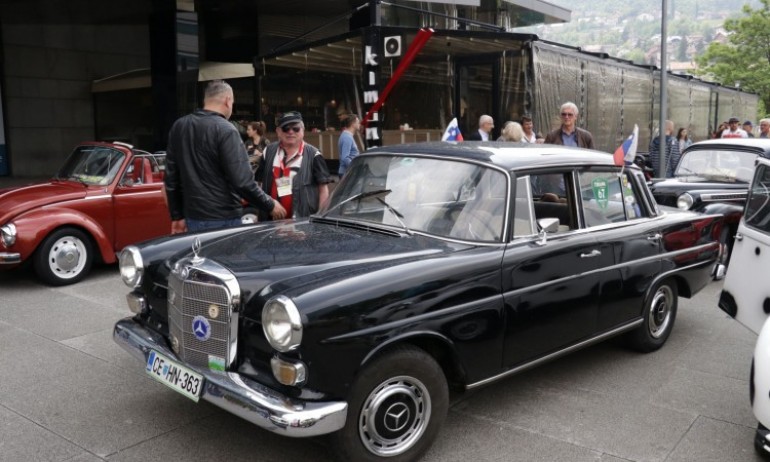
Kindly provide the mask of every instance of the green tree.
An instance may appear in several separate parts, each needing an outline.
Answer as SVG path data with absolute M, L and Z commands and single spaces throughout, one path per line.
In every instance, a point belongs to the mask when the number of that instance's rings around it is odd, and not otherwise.
M 742 11 L 744 16 L 736 19 L 727 19 L 724 24 L 724 28 L 730 33 L 728 43 L 711 42 L 705 54 L 698 58 L 700 68 L 698 74 L 710 77 L 723 85 L 734 86 L 739 82 L 741 88 L 758 94 L 765 108 L 770 108 L 770 0 L 760 0 L 761 6 L 757 9 L 753 9 L 748 5 L 744 5 Z
M 688 61 L 688 41 L 686 37 L 682 36 L 680 41 L 676 55 L 677 60 L 681 62 Z

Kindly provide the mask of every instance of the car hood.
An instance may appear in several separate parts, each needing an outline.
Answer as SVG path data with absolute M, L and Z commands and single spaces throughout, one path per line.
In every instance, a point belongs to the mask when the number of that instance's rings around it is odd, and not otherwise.
M 428 236 L 403 234 L 392 231 L 368 229 L 303 221 L 253 227 L 237 233 L 226 235 L 204 243 L 198 256 L 209 259 L 223 266 L 236 275 L 246 298 L 262 291 L 266 286 L 271 285 L 271 292 L 281 292 L 289 294 L 299 294 L 311 289 L 394 266 L 444 257 L 450 254 L 478 247 L 473 245 L 446 241 Z M 192 252 L 185 252 L 186 256 L 191 256 Z
M 60 202 L 83 198 L 86 194 L 86 188 L 81 183 L 53 180 L 49 182 L 26 186 L 0 189 L 0 226 L 21 213 L 35 208 Z

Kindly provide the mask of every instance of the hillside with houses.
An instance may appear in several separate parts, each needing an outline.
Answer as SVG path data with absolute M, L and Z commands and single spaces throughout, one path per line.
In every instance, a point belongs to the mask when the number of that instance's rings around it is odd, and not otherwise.
M 626 2 L 622 0 L 550 0 L 555 4 L 572 10 L 572 19 L 570 23 L 525 28 L 518 31 L 534 33 L 546 40 L 578 46 L 585 51 L 605 53 L 641 64 L 660 65 L 661 15 L 662 0 L 647 2 Z M 669 0 L 667 42 L 669 69 L 677 73 L 691 73 L 696 67 L 695 58 L 704 52 L 712 41 L 727 42 L 727 34 L 723 26 L 725 19 L 740 16 L 743 4 L 748 3 L 756 9 L 758 2 L 742 0 Z

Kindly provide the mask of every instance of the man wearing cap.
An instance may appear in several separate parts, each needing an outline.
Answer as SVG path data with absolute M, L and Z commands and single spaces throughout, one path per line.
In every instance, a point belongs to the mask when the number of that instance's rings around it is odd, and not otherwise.
M 728 121 L 728 128 L 722 132 L 721 138 L 748 138 L 748 134 L 742 129 L 738 127 L 740 120 L 736 117 L 731 117 Z
M 171 233 L 194 232 L 240 225 L 242 212 L 241 196 L 275 219 L 282 219 L 286 213 L 282 206 L 263 192 L 252 176 L 247 153 L 237 130 L 228 120 L 232 114 L 234 98 L 231 86 L 222 80 L 209 82 L 204 95 L 204 107 L 177 120 L 170 130 L 167 151 L 164 184 L 168 206 L 172 222 Z
M 287 217 L 298 218 L 307 217 L 318 211 L 328 198 L 329 194 L 328 184 L 331 178 L 323 156 L 317 148 L 304 142 L 304 123 L 300 112 L 292 111 L 283 114 L 277 121 L 277 133 L 279 141 L 272 143 L 266 147 L 263 162 L 256 173 L 257 180 L 261 181 L 263 190 L 273 198 L 279 201 L 287 211 Z M 267 215 L 259 217 L 267 220 Z
M 750 120 L 746 120 L 743 124 L 742 126 L 743 130 L 748 134 L 746 135 L 750 138 L 754 138 L 755 137 L 753 133 L 753 126 L 751 121 Z

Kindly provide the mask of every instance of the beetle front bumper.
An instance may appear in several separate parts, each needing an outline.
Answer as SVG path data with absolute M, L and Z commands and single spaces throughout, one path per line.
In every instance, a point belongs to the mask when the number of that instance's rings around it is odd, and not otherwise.
M 154 350 L 203 375 L 205 382 L 201 398 L 231 413 L 272 432 L 291 437 L 308 437 L 331 433 L 340 429 L 346 424 L 347 402 L 312 402 L 297 400 L 281 394 L 238 373 L 224 373 L 191 366 L 179 360 L 172 350 L 166 346 L 166 341 L 161 335 L 143 326 L 130 318 L 126 318 L 116 323 L 113 333 L 113 340 L 133 356 L 146 364 L 150 351 Z
M 21 261 L 21 254 L 12 252 L 0 252 L 0 265 L 18 265 Z

